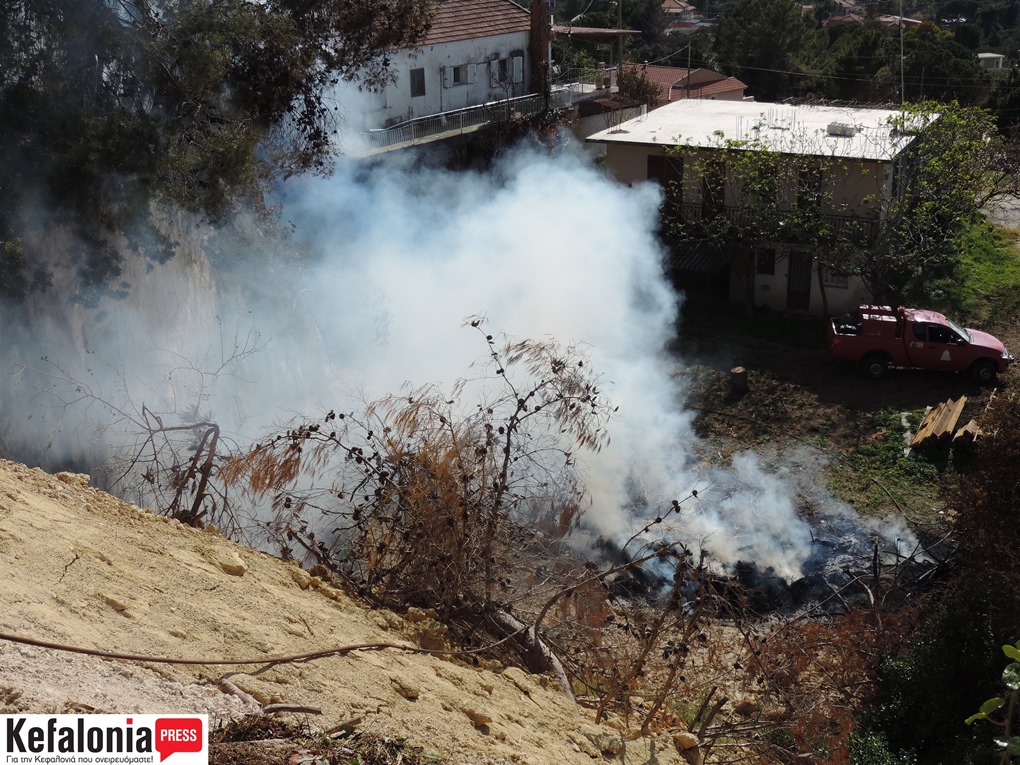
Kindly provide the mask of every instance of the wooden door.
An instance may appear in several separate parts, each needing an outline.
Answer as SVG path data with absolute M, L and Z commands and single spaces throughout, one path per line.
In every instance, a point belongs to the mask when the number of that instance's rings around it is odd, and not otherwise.
M 790 252 L 789 257 L 788 284 L 786 306 L 788 310 L 809 310 L 810 301 L 812 268 L 812 258 L 809 254 L 800 252 Z

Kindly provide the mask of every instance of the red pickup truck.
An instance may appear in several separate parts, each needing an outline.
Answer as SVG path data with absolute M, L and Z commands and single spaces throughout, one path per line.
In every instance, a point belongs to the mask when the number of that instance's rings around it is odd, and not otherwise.
M 886 376 L 891 366 L 963 372 L 968 372 L 977 383 L 986 384 L 993 381 L 998 373 L 1005 372 L 1013 359 L 1001 341 L 989 334 L 978 330 L 962 328 L 939 313 L 928 310 L 862 305 L 857 314 L 849 314 L 831 320 L 829 330 L 830 348 L 835 359 L 855 362 L 867 378 L 880 379 Z

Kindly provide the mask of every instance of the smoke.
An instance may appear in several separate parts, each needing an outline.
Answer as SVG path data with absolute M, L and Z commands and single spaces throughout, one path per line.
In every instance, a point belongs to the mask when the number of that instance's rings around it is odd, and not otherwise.
M 659 191 L 649 183 L 628 188 L 608 180 L 575 145 L 553 153 L 531 147 L 514 150 L 486 172 L 453 172 L 396 155 L 381 161 L 342 160 L 331 177 L 294 180 L 280 190 L 281 215 L 306 253 L 288 274 L 233 268 L 231 279 L 248 280 L 246 303 L 221 285 L 188 297 L 175 282 L 173 313 L 160 296 L 162 269 L 132 275 L 146 299 L 104 303 L 102 323 L 65 348 L 76 360 L 85 346 L 135 386 L 133 397 L 178 395 L 192 401 L 195 388 L 208 383 L 203 405 L 227 428 L 253 437 L 272 420 L 334 407 L 348 409 L 411 385 L 435 384 L 448 388 L 485 352 L 476 334 L 462 327 L 466 317 L 484 314 L 492 331 L 504 331 L 517 340 L 554 338 L 564 344 L 582 342 L 590 346 L 592 366 L 603 374 L 603 389 L 620 411 L 610 426 L 611 444 L 579 463 L 593 502 L 586 516 L 588 534 L 623 540 L 696 490 L 664 526 L 671 538 L 704 548 L 722 565 L 749 559 L 786 577 L 797 577 L 812 552 L 812 527 L 801 516 L 792 471 L 765 470 L 752 452 L 737 455 L 727 469 L 709 468 L 698 461 L 691 411 L 684 410 L 676 360 L 665 351 L 676 330 L 680 300 L 662 275 L 663 254 L 656 238 Z M 235 373 L 209 378 L 181 371 L 180 358 L 207 358 L 209 367 L 245 348 Z M 143 336 L 155 350 L 142 358 L 122 349 L 139 347 Z M 46 331 L 50 355 L 62 353 L 54 330 Z M 81 314 L 76 322 L 97 322 L 96 317 Z
M 624 540 L 655 517 L 667 516 L 673 501 L 695 493 L 671 519 L 667 541 L 683 540 L 725 564 L 750 559 L 786 578 L 796 578 L 812 552 L 812 527 L 800 516 L 794 469 L 767 471 L 753 452 L 738 454 L 726 470 L 699 465 L 691 412 L 684 409 L 676 361 L 665 350 L 676 331 L 680 298 L 663 278 L 663 254 L 655 236 L 659 191 L 649 183 L 630 188 L 611 182 L 577 151 L 545 152 L 520 148 L 489 172 L 458 172 L 387 165 L 344 165 L 331 179 L 307 181 L 290 189 L 283 212 L 315 256 L 307 274 L 307 290 L 336 370 L 370 398 L 396 391 L 404 382 L 451 384 L 479 354 L 477 337 L 461 327 L 465 317 L 484 313 L 490 325 L 519 339 L 553 337 L 565 343 L 583 340 L 591 346 L 593 366 L 604 374 L 605 390 L 620 413 L 610 425 L 611 443 L 598 454 L 583 458 L 582 469 L 593 502 L 586 516 L 589 535 Z M 831 500 L 815 496 L 809 505 L 839 516 L 849 511 Z

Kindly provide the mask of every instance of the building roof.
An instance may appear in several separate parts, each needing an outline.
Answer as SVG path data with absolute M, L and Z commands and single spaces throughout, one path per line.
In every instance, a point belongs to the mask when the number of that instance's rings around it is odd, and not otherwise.
M 569 24 L 555 24 L 552 28 L 553 36 L 574 36 L 589 39 L 615 38 L 621 35 L 641 35 L 641 30 L 609 28 L 591 27 L 573 26 Z
M 827 27 L 832 25 L 845 24 L 863 24 L 868 19 L 861 13 L 853 11 L 839 15 L 835 15 L 827 18 L 822 21 L 822 26 Z
M 530 12 L 511 0 L 441 0 L 437 3 L 431 26 L 420 47 L 506 34 L 530 31 Z
M 674 14 L 693 13 L 697 10 L 693 5 L 683 0 L 662 0 L 661 7 L 662 11 L 667 14 Z
M 925 22 L 921 20 L 915 19 L 909 17 L 892 15 L 880 15 L 876 17 L 881 24 L 888 26 L 902 26 L 906 27 L 911 26 L 918 26 Z
M 592 135 L 586 140 L 593 142 L 640 145 L 656 144 L 665 146 L 682 145 L 706 148 L 719 148 L 729 141 L 749 141 L 757 139 L 771 150 L 792 154 L 886 160 L 896 156 L 913 140 L 913 135 L 893 130 L 890 121 L 901 114 L 893 110 L 805 105 L 801 106 L 741 101 L 687 99 L 673 102 L 615 127 Z
M 659 89 L 658 103 L 661 104 L 686 98 L 712 98 L 724 93 L 738 91 L 742 96 L 747 86 L 737 79 L 702 68 L 689 69 L 680 67 L 628 64 L 627 67 L 636 69 Z

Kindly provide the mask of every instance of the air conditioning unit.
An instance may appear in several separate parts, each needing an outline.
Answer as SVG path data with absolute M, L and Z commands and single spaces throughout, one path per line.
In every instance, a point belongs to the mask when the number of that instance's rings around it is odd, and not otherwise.
M 848 137 L 852 137 L 856 135 L 858 131 L 858 128 L 852 124 L 839 122 L 832 122 L 827 125 L 826 132 L 829 136 Z

